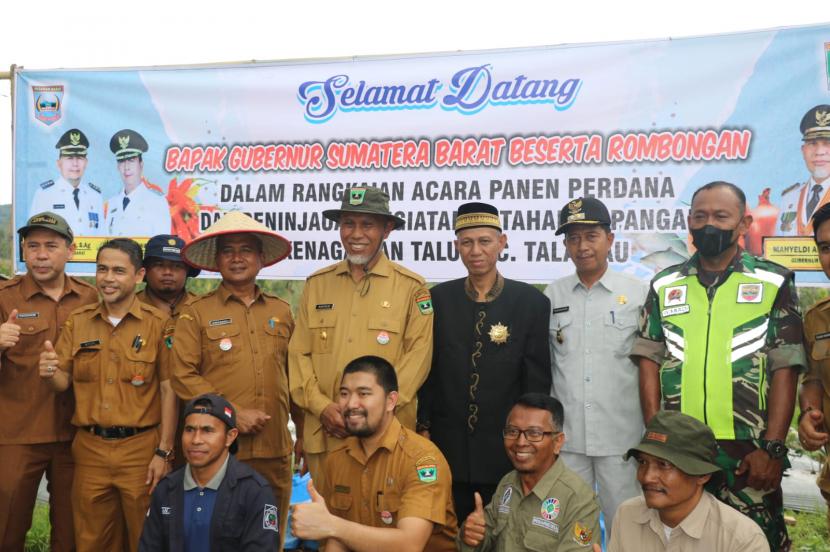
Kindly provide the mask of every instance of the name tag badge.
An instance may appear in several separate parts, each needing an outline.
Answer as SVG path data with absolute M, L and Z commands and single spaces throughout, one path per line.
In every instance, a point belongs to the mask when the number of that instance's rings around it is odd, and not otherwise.
M 317 304 L 315 307 L 316 310 L 330 310 L 333 308 L 333 304 Z
M 666 317 L 683 314 L 690 312 L 690 305 L 686 304 L 685 305 L 681 305 L 674 307 L 667 308 L 661 311 L 661 316 L 665 318 Z
M 565 306 L 563 307 L 559 307 L 552 309 L 552 314 L 557 314 L 567 312 L 569 311 L 569 306 Z
M 216 326 L 220 326 L 227 325 L 232 323 L 232 319 L 231 318 L 227 318 L 223 319 L 210 320 L 208 325 L 212 327 Z
M 17 318 L 20 319 L 27 319 L 38 318 L 39 316 L 39 312 L 30 312 L 26 313 L 18 313 Z
M 100 340 L 96 339 L 97 340 L 93 340 L 82 342 L 80 344 L 80 348 L 89 348 L 94 347 L 100 345 Z

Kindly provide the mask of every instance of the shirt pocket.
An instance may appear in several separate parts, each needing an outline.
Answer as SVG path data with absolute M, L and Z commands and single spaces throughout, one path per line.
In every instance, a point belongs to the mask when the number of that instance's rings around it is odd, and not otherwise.
M 554 352 L 559 355 L 563 356 L 567 354 L 569 349 L 569 334 L 573 320 L 571 314 L 556 314 L 551 319 L 549 332 L 550 334 L 550 339 Z
M 823 339 L 815 341 L 810 354 L 812 360 L 812 364 L 818 367 L 818 371 L 821 377 L 825 390 L 830 389 L 830 339 Z
M 47 338 L 40 334 L 49 329 L 50 325 L 46 319 L 37 318 L 31 319 L 24 319 L 22 320 L 18 318 L 18 324 L 20 327 L 20 339 L 17 348 L 21 350 L 38 350 L 42 348 L 42 344 Z
M 622 312 L 611 311 L 604 315 L 604 325 L 605 331 L 603 337 L 604 346 L 607 347 L 610 353 L 620 358 L 627 358 L 632 347 L 638 328 L 638 318 L 635 314 Z
M 351 508 L 353 500 L 352 495 L 350 494 L 339 492 L 334 492 L 330 502 L 331 509 L 340 512 L 339 517 L 346 517 L 345 515 Z
M 72 376 L 74 381 L 81 382 L 94 382 L 98 380 L 99 372 L 99 364 L 101 352 L 101 344 L 83 347 L 75 346 L 72 353 Z
M 290 337 L 290 333 L 288 325 L 279 321 L 272 326 L 270 322 L 265 324 L 265 332 L 269 337 L 268 342 L 269 350 L 269 354 L 275 354 L 279 355 L 286 351 Z
M 235 360 L 242 345 L 242 340 L 240 336 L 240 328 L 235 324 L 228 324 L 220 326 L 210 326 L 205 328 L 206 342 L 205 358 L 210 359 L 210 366 L 225 366 L 234 364 Z
M 379 346 L 385 348 L 395 349 L 400 347 L 402 342 L 401 333 L 401 325 L 400 321 L 388 316 L 374 316 L 369 318 L 367 326 L 370 338 Z
M 332 344 L 334 341 L 337 316 L 336 312 L 328 311 L 315 311 L 309 318 L 308 325 L 311 335 L 311 350 L 312 354 L 328 354 L 332 352 Z
M 155 379 L 156 365 L 156 361 L 158 352 L 156 347 L 144 345 L 138 352 L 133 347 L 129 348 L 125 354 L 125 360 L 120 373 L 120 380 L 134 384 L 138 383 L 137 387 L 150 383 Z
M 386 525 L 396 526 L 399 519 L 399 512 L 401 505 L 401 499 L 400 494 L 396 493 L 385 493 L 380 497 L 379 504 L 379 508 L 381 515 L 385 512 L 389 512 L 391 515 L 391 523 L 382 523 Z

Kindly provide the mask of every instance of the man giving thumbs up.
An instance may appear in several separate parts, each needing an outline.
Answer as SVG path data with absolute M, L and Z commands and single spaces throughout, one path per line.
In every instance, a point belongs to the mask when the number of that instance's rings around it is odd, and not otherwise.
M 66 276 L 63 270 L 74 252 L 73 233 L 66 221 L 58 215 L 46 212 L 34 215 L 18 231 L 27 272 L 0 284 L 0 345 L 0 435 L 0 456 L 3 466 L 3 476 L 0 480 L 0 550 L 23 550 L 26 533 L 30 526 L 38 486 L 45 471 L 50 487 L 51 550 L 61 552 L 75 549 L 70 496 L 74 468 L 70 448 L 74 430 L 70 422 L 74 407 L 72 392 L 56 393 L 38 377 L 38 360 L 45 341 L 56 341 L 64 322 L 72 310 L 98 300 L 95 289 L 81 280 Z
M 340 385 L 338 406 L 343 415 L 346 430 L 350 435 L 342 448 L 329 452 L 324 465 L 325 485 L 319 494 L 310 480 L 308 489 L 313 502 L 292 506 L 292 533 L 303 539 L 327 540 L 325 552 L 352 550 L 356 552 L 372 550 L 387 550 L 396 552 L 421 551 L 455 551 L 456 520 L 451 499 L 451 476 L 447 462 L 434 444 L 414 432 L 402 427 L 394 415 L 398 397 L 397 377 L 391 364 L 380 357 L 365 356 L 354 360 L 345 367 Z

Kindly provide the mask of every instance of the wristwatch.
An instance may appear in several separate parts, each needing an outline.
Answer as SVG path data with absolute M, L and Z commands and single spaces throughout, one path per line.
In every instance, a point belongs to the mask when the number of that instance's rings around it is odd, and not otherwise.
M 174 458 L 174 450 L 164 450 L 160 448 L 156 448 L 154 452 L 155 455 L 160 457 L 167 462 L 171 462 Z
M 772 459 L 780 459 L 786 457 L 788 450 L 784 441 L 779 439 L 774 439 L 772 440 L 760 440 L 761 447 Z

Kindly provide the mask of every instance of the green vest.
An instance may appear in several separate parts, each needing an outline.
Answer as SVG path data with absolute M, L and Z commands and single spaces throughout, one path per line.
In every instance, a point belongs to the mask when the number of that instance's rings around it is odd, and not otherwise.
M 766 427 L 766 398 L 769 386 L 768 382 L 766 345 L 770 331 L 770 313 L 779 289 L 785 282 L 783 275 L 756 268 L 750 271 L 730 273 L 726 281 L 716 288 L 711 298 L 707 294 L 707 289 L 701 285 L 696 274 L 671 273 L 652 282 L 659 301 L 661 323 L 668 355 L 661 367 L 661 387 L 665 409 L 681 411 L 707 424 L 713 431 L 717 439 L 729 440 L 759 438 Z

